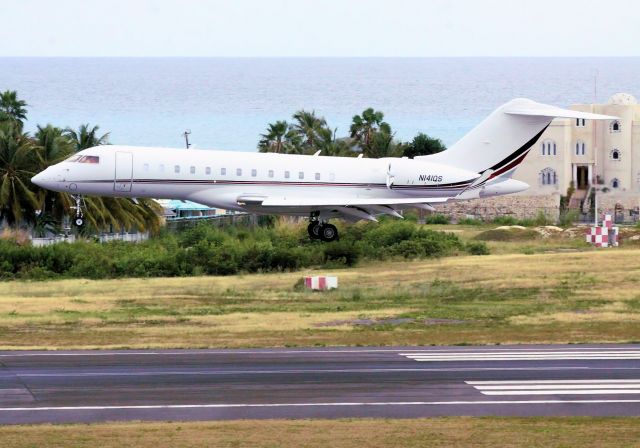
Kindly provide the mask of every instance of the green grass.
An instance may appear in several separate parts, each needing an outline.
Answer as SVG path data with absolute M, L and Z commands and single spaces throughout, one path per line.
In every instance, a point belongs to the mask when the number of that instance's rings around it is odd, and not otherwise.
M 640 297 L 637 273 L 640 269 L 640 249 L 613 249 L 604 251 L 574 252 L 554 252 L 452 257 L 426 261 L 374 262 L 355 268 L 327 271 L 211 277 L 99 280 L 68 280 L 37 282 L 4 282 L 0 291 L 0 348 L 210 347 L 345 345 L 542 343 L 623 342 L 640 340 Z M 338 274 L 341 287 L 335 291 L 320 293 L 299 289 L 299 280 L 306 273 Z M 363 326 L 362 318 L 371 321 Z M 389 319 L 402 319 L 390 324 Z

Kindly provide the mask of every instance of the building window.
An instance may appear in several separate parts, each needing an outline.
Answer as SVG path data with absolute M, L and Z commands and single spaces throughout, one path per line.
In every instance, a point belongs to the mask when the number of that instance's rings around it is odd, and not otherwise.
M 268 176 L 269 178 L 273 178 L 274 176 L 274 170 L 269 170 L 268 172 Z
M 540 181 L 541 185 L 556 185 L 557 183 L 557 175 L 555 170 L 551 168 L 544 168 L 540 173 Z
M 610 156 L 611 160 L 618 161 L 622 160 L 621 159 L 621 154 L 620 150 L 616 149 L 614 149 L 610 152 Z
M 289 171 L 285 171 L 284 174 L 285 179 L 289 179 L 290 177 L 290 173 Z
M 211 173 L 211 167 L 206 167 L 205 169 L 205 173 L 206 175 L 210 175 Z
M 550 155 L 556 155 L 557 153 L 557 147 L 555 141 L 551 140 L 544 140 L 542 143 L 542 154 L 543 156 Z
M 321 178 L 320 173 L 315 173 L 315 180 L 319 181 Z
M 304 179 L 304 172 L 299 172 L 299 176 L 298 174 L 299 179 L 302 179 L 300 180 Z
M 576 142 L 575 149 L 575 154 L 578 155 L 585 155 L 586 151 L 586 146 L 584 142 L 585 141 L 579 140 Z
M 620 183 L 619 179 L 615 178 L 611 180 L 611 186 L 613 189 L 617 189 L 620 188 Z
M 610 123 L 610 132 L 613 133 L 621 132 L 621 125 L 619 121 L 617 120 L 615 120 Z
M 584 118 L 577 118 L 576 121 L 576 127 L 584 127 L 586 126 L 586 122 Z
M 190 168 L 190 172 L 191 174 L 195 174 L 196 172 L 196 168 L 195 166 L 191 166 Z
M 150 164 L 147 163 L 143 164 L 143 170 L 146 172 L 150 171 L 149 170 L 149 165 Z
M 242 170 L 241 168 L 237 168 L 236 173 L 237 176 L 242 176 Z
M 226 174 L 226 168 L 221 168 L 220 173 L 223 176 L 227 175 Z
M 252 169 L 251 171 L 251 175 L 252 177 L 256 177 L 257 175 L 257 171 L 256 169 Z
M 175 165 L 174 168 L 174 172 L 176 173 L 180 173 L 180 167 L 179 165 Z

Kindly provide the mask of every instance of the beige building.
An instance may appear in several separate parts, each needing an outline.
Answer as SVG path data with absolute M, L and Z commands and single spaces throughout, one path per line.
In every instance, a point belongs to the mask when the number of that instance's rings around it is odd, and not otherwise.
M 588 104 L 572 105 L 570 109 L 620 117 L 613 121 L 586 121 L 582 119 L 555 119 L 524 161 L 516 170 L 513 177 L 529 184 L 531 188 L 520 195 L 529 196 L 566 195 L 572 184 L 575 189 L 571 202 L 571 207 L 579 207 L 582 202 L 585 212 L 590 204 L 583 202 L 593 187 L 597 189 L 599 210 L 612 211 L 616 206 L 620 213 L 626 214 L 625 219 L 633 216 L 640 203 L 640 106 L 632 95 L 619 93 L 612 96 L 607 104 Z

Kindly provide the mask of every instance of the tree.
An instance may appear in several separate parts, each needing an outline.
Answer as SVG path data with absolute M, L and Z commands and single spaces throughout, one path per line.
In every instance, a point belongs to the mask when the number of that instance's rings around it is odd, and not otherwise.
M 23 123 L 26 119 L 27 109 L 26 111 L 27 104 L 26 102 L 17 98 L 17 92 L 15 91 L 6 90 L 0 94 L 0 123 L 8 123 L 15 126 L 20 131 L 22 131 Z
M 35 212 L 40 205 L 34 185 L 29 181 L 38 169 L 38 154 L 32 142 L 25 136 L 19 132 L 17 128 L 10 123 L 6 123 L 0 126 L 0 220 L 4 219 L 10 226 L 24 222 L 33 222 L 35 218 Z
M 104 145 L 108 144 L 109 132 L 99 136 L 98 135 L 99 126 L 90 127 L 90 124 L 83 124 L 76 130 L 67 127 L 64 132 L 65 135 L 72 139 L 75 144 L 75 152 L 96 146 Z
M 322 150 L 322 155 L 327 156 L 356 156 L 357 154 L 352 150 L 353 144 L 351 139 L 337 139 L 335 136 L 336 130 L 332 131 L 329 127 L 324 127 L 318 133 L 319 140 L 318 138 L 317 144 L 318 150 Z
M 38 171 L 41 171 L 69 157 L 75 150 L 76 145 L 60 128 L 49 125 L 43 127 L 38 125 L 37 130 L 34 136 L 34 141 L 38 154 Z M 48 222 L 52 219 L 58 222 L 62 221 L 63 217 L 69 214 L 74 203 L 72 199 L 68 194 L 44 189 L 36 188 L 41 204 L 41 217 Z
M 302 139 L 303 151 L 314 152 L 318 149 L 317 145 L 319 138 L 319 132 L 326 127 L 326 120 L 322 117 L 317 117 L 314 111 L 310 112 L 303 110 L 298 110 L 293 116 L 294 122 L 291 129 Z
M 262 139 L 260 141 L 258 147 L 261 152 L 272 152 L 279 153 L 283 152 L 286 137 L 289 130 L 289 125 L 286 121 L 282 120 L 268 125 L 266 134 L 261 134 Z
M 385 115 L 380 111 L 376 111 L 372 108 L 368 108 L 362 112 L 362 115 L 355 115 L 352 119 L 352 123 L 350 127 L 350 137 L 359 142 L 363 148 L 369 148 L 376 133 L 383 133 L 389 135 L 393 135 L 389 124 L 383 121 Z
M 418 133 L 413 139 L 404 149 L 404 156 L 411 158 L 413 158 L 417 156 L 434 154 L 445 150 L 447 148 L 440 139 L 430 137 L 423 133 Z

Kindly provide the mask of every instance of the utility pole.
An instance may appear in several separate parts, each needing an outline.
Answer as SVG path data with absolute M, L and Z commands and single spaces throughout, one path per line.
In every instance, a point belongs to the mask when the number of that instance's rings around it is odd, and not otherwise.
M 188 129 L 184 131 L 183 135 L 185 139 L 186 150 L 187 149 L 189 149 L 191 145 L 191 144 L 189 141 L 189 136 L 191 133 L 192 132 Z

